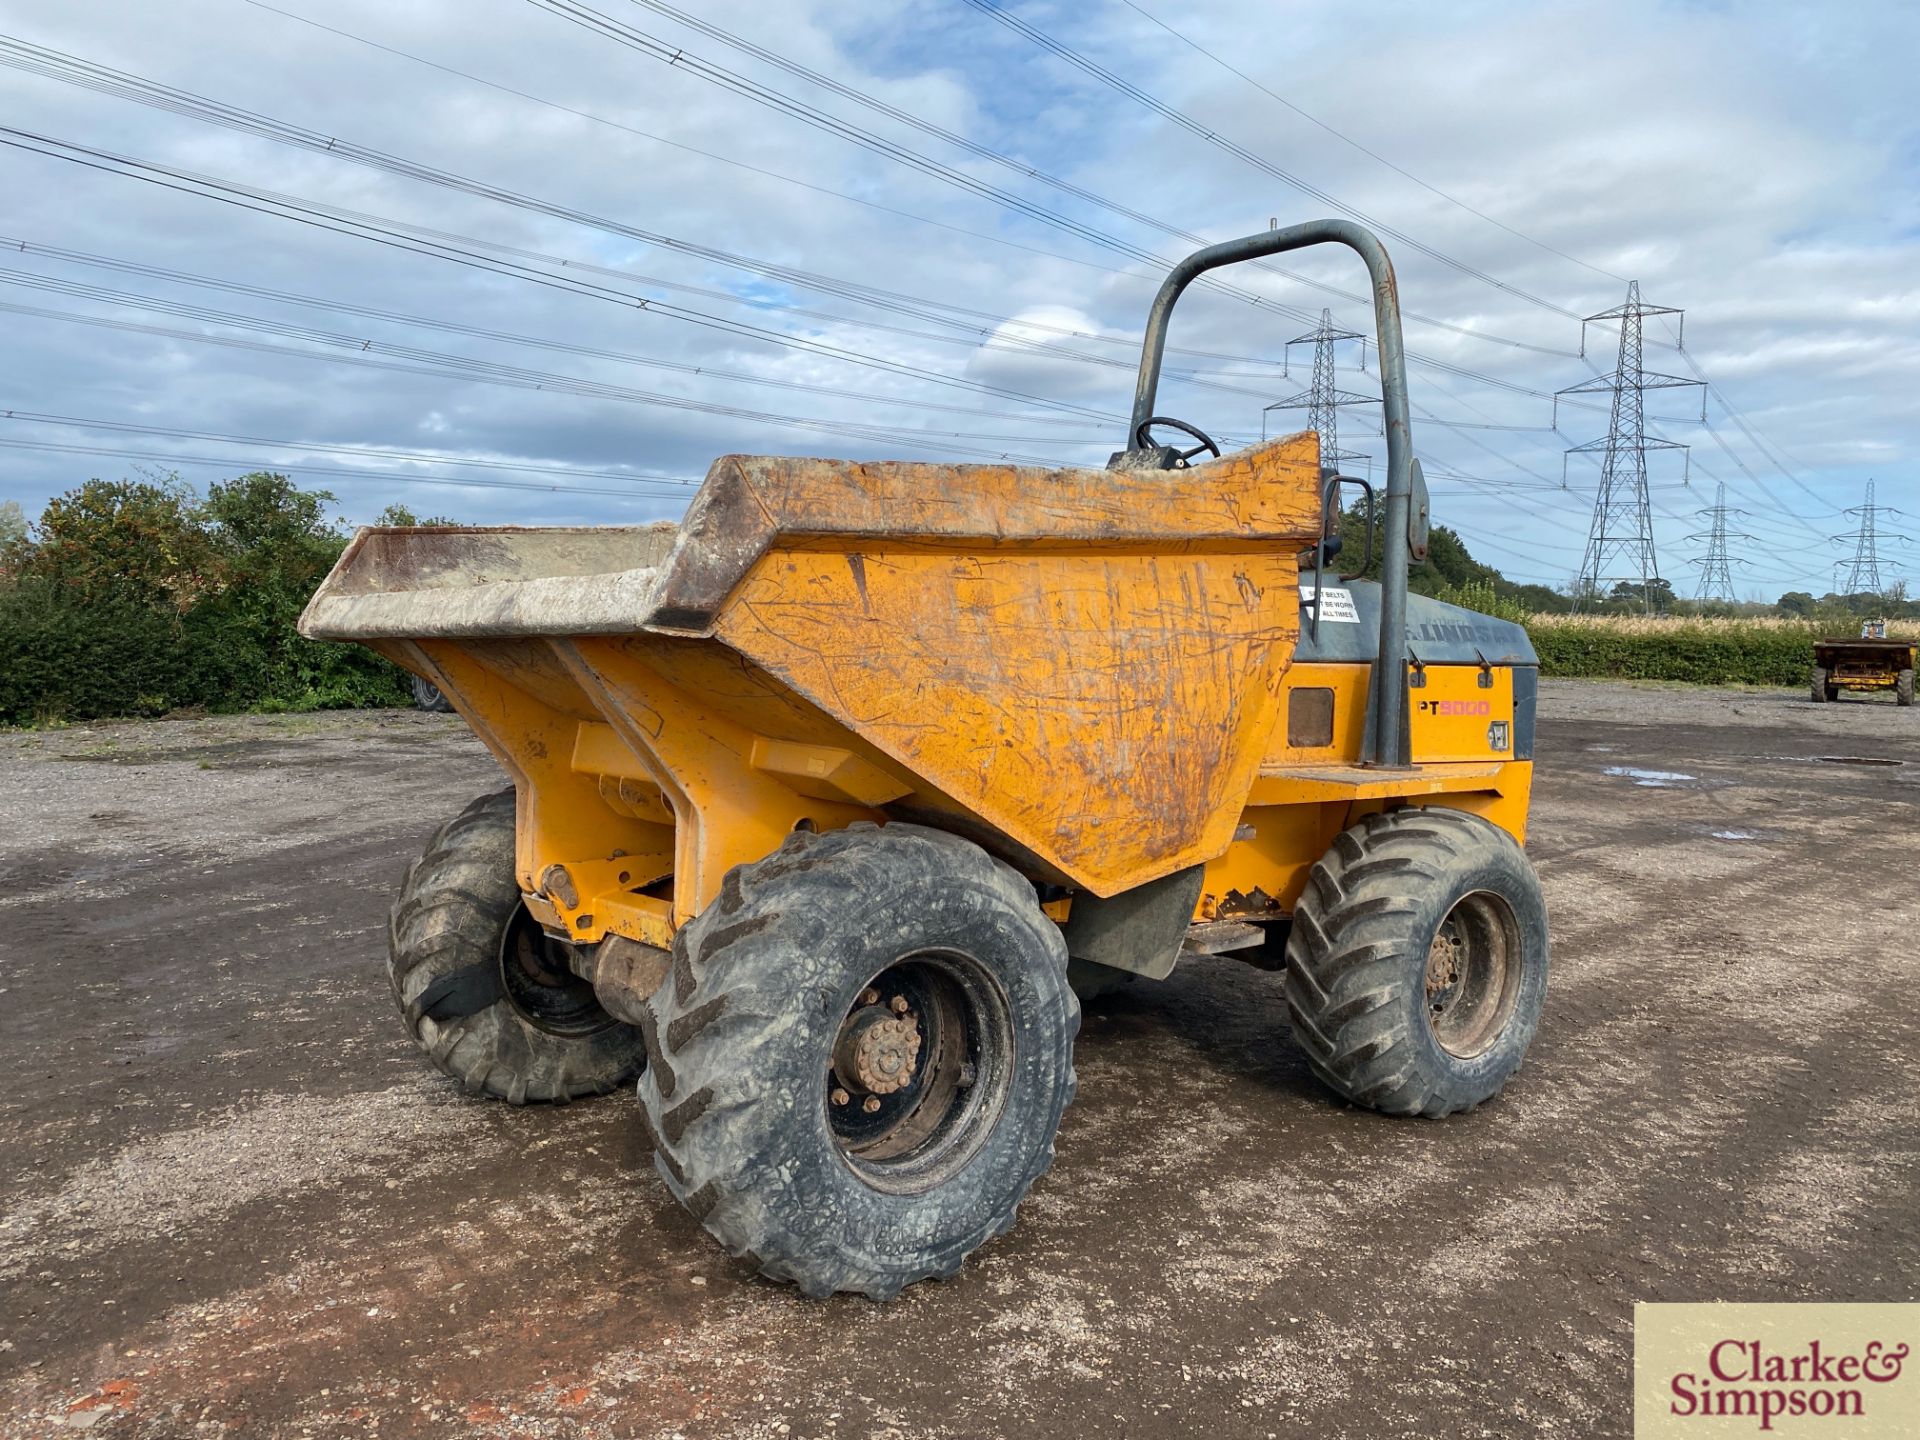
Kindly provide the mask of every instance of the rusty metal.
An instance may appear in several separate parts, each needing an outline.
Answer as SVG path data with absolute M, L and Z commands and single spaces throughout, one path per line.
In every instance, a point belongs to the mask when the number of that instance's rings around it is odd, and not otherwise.
M 878 1007 L 865 1007 L 855 1012 L 843 1026 L 834 1054 L 834 1071 L 842 1081 L 873 1095 L 889 1095 L 912 1083 L 923 1041 L 917 1023 L 906 1011 L 906 1001 L 896 998 L 899 1013 L 890 1014 Z
M 1461 963 L 1458 942 L 1444 929 L 1437 933 L 1430 945 L 1425 975 L 1425 992 L 1430 1004 L 1459 983 Z
M 1907 641 L 1862 637 L 1850 639 L 1819 640 L 1814 643 L 1814 664 L 1826 672 L 1826 684 L 1833 689 L 1875 690 L 1896 688 L 1901 671 L 1914 671 L 1917 646 Z
M 1219 954 L 1260 945 L 1266 937 L 1266 931 L 1262 925 L 1232 920 L 1217 920 L 1194 923 L 1189 928 L 1181 949 L 1190 954 Z
M 542 895 L 557 901 L 571 910 L 579 906 L 578 892 L 568 871 L 564 866 L 556 864 L 548 867 L 541 877 L 539 889 Z
M 574 968 L 590 981 L 602 1007 L 627 1024 L 643 1024 L 644 1004 L 666 978 L 672 965 L 670 952 L 612 934 L 590 951 L 580 950 Z

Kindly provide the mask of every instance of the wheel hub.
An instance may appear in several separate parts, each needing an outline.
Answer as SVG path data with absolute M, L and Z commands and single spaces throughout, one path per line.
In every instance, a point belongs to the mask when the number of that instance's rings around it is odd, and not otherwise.
M 1511 905 L 1491 891 L 1474 891 L 1460 899 L 1441 923 L 1429 947 L 1424 974 L 1424 991 L 1429 1029 L 1441 1048 L 1461 1060 L 1482 1054 L 1497 1041 L 1517 1003 L 1521 976 L 1521 942 Z
M 854 996 L 824 1059 L 823 1107 L 828 1129 L 844 1160 L 868 1186 L 890 1193 L 919 1194 L 961 1165 L 989 1136 L 1010 1092 L 1014 1033 L 1004 994 L 979 963 L 960 951 L 911 952 L 879 972 Z
M 897 1014 L 875 1004 L 858 1010 L 848 1018 L 835 1052 L 835 1071 L 846 1084 L 874 1095 L 889 1095 L 907 1086 L 914 1078 L 922 1042 L 916 1017 L 909 1011 Z
M 1430 1011 L 1436 1017 L 1444 1015 L 1457 996 L 1462 975 L 1463 961 L 1459 939 L 1444 926 L 1431 942 L 1425 975 L 1425 992 Z
M 536 1028 L 561 1037 L 578 1038 L 596 1034 L 618 1023 L 602 1006 L 590 982 L 574 973 L 568 957 L 569 945 L 546 936 L 523 904 L 517 910 L 502 939 L 497 964 L 502 993 L 515 1013 Z

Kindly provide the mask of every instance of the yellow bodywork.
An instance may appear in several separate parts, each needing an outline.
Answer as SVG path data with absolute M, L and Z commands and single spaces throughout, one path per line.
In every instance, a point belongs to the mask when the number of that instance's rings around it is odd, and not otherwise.
M 972 837 L 1059 895 L 1111 895 L 1198 864 L 1207 868 L 1196 920 L 1274 917 L 1287 911 L 1336 833 L 1366 812 L 1414 802 L 1467 808 L 1524 839 L 1531 764 L 1489 749 L 1490 721 L 1514 722 L 1513 672 L 1502 666 L 1426 666 L 1411 693 L 1412 770 L 1359 766 L 1370 666 L 1292 663 L 1300 620 L 1298 559 L 1321 532 L 1318 442 L 1305 433 L 1185 471 L 1141 472 L 723 457 L 681 526 L 579 530 L 362 530 L 301 621 L 305 634 L 366 642 L 439 687 L 500 762 L 518 790 L 518 875 L 530 909 L 549 930 L 588 943 L 615 934 L 658 947 L 715 898 L 729 869 L 765 857 L 793 830 L 906 818 Z

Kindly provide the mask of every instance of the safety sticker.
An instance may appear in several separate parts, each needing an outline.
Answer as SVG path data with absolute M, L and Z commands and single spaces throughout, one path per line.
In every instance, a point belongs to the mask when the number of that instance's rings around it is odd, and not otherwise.
M 1321 609 L 1319 617 L 1322 622 L 1359 623 L 1360 619 L 1357 613 L 1352 593 L 1349 589 L 1337 587 L 1324 587 L 1320 592 Z M 1315 596 L 1315 586 L 1302 583 L 1300 587 L 1302 605 L 1311 608 Z

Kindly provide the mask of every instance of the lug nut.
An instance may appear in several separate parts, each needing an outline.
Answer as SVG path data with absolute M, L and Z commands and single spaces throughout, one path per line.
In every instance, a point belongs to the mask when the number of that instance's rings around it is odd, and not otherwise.
M 907 1000 L 900 996 L 894 996 L 890 1002 L 890 1008 L 894 1013 L 903 1015 L 908 1011 L 909 1007 Z
M 863 1110 L 869 1114 L 877 1113 L 882 1106 L 879 1097 L 869 1095 L 863 1103 Z
M 860 998 L 860 1004 L 869 1006 L 877 1004 L 880 999 L 878 990 L 870 987 L 863 992 Z
M 850 1098 L 849 1092 L 842 1088 L 835 1088 L 831 1093 L 830 1098 L 833 1105 L 844 1106 L 849 1102 Z

